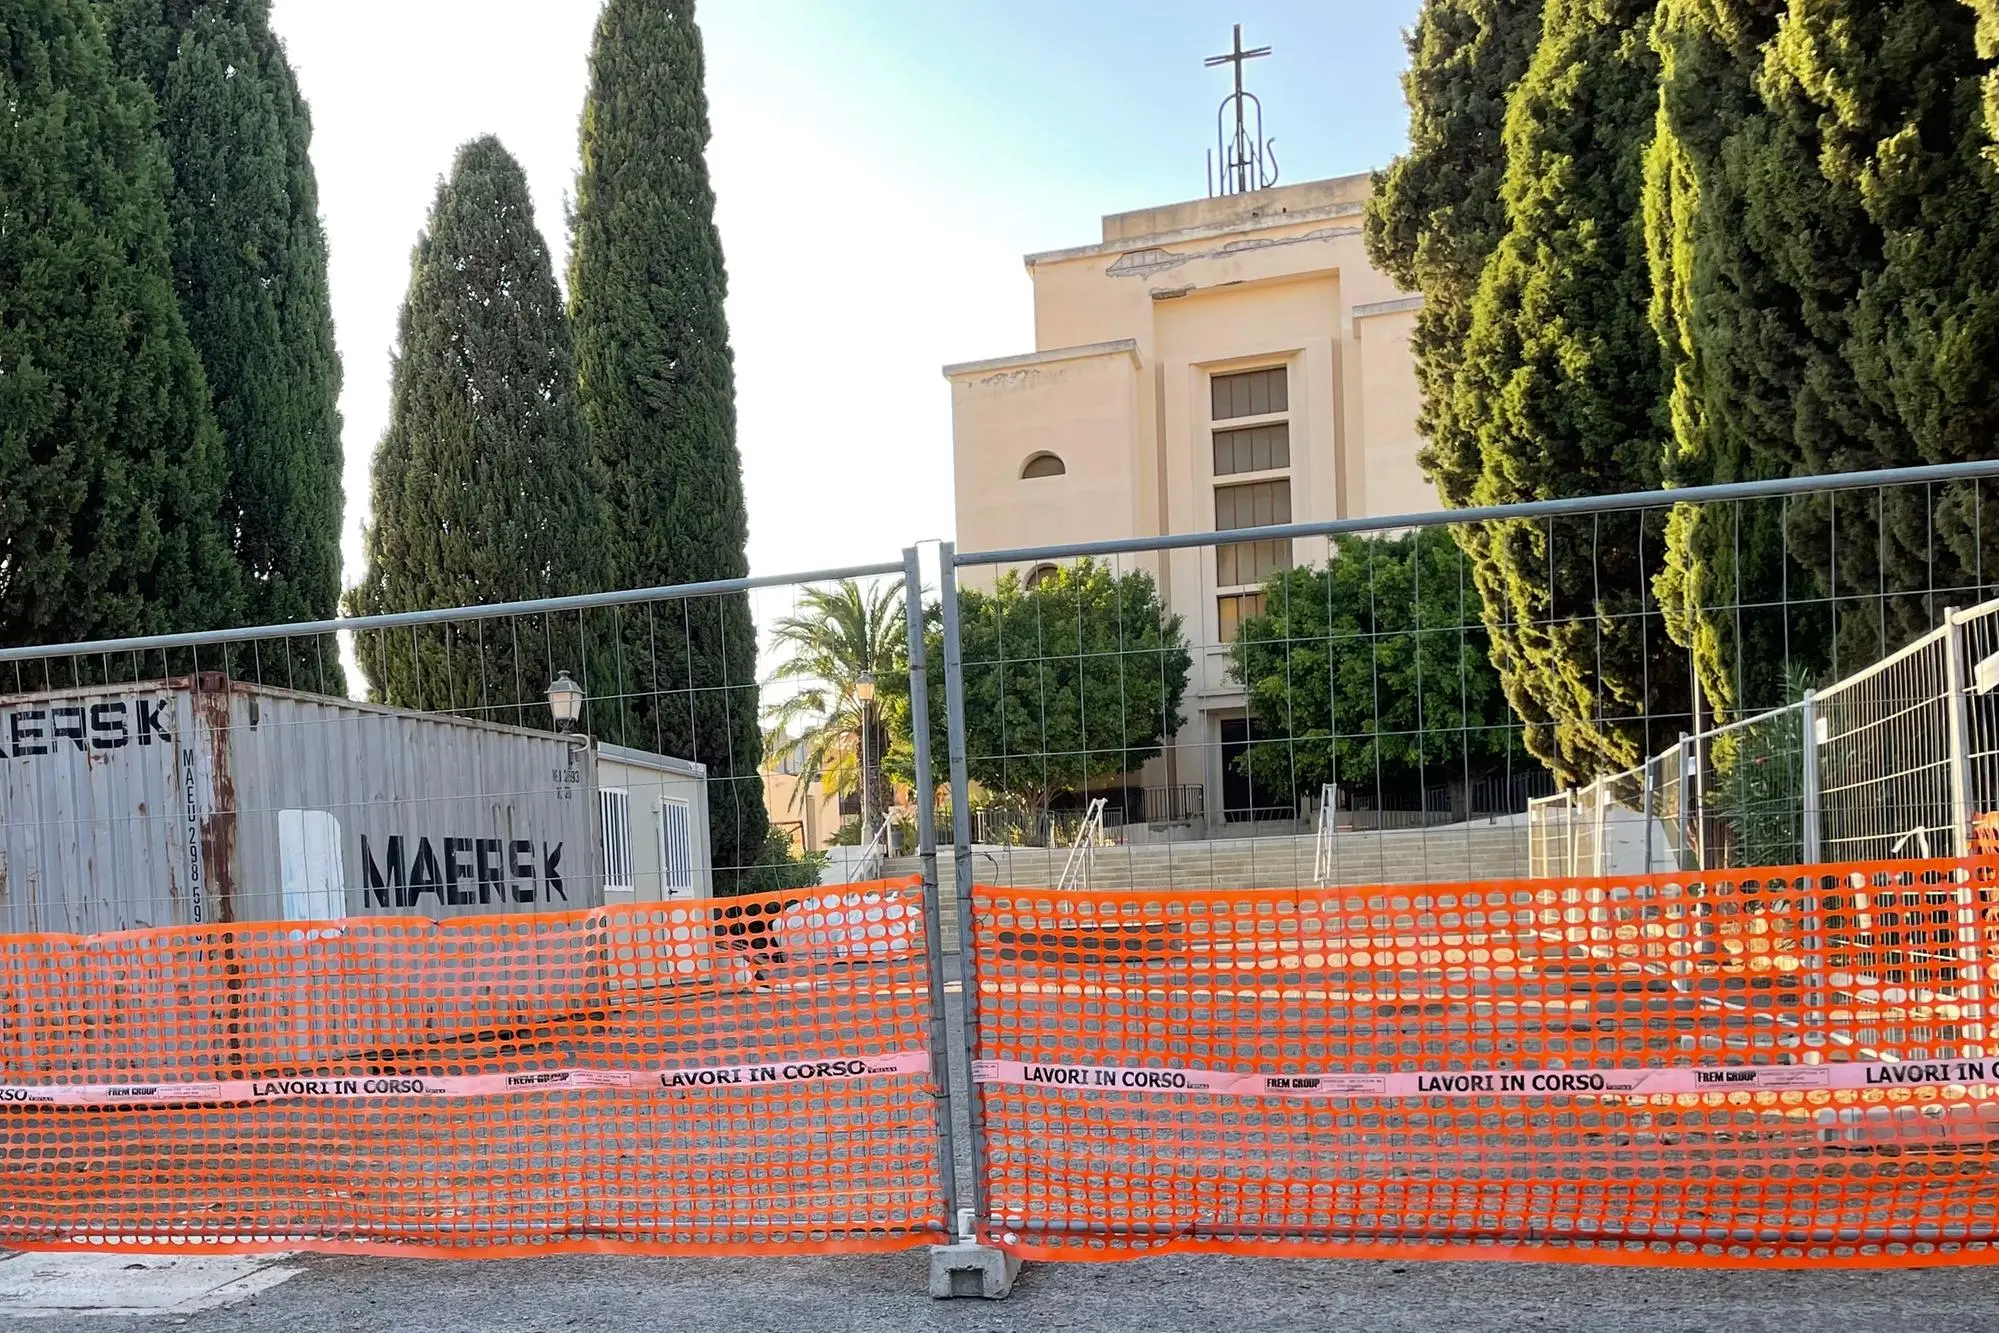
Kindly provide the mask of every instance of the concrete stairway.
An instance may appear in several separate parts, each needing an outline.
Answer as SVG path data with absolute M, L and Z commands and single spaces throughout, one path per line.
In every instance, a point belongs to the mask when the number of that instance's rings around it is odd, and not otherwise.
M 1313 887 L 1315 839 L 1304 835 L 1097 848 L 1086 887 L 1094 890 Z M 1472 823 L 1417 830 L 1341 833 L 1335 843 L 1334 883 L 1349 885 L 1446 882 L 1519 877 L 1527 875 L 1527 837 L 1524 823 Z M 973 879 L 975 884 L 1029 887 L 1051 887 L 1061 874 L 1068 850 L 976 845 L 973 850 Z M 944 904 L 943 936 L 947 950 L 957 949 L 956 890 L 951 850 L 941 849 L 939 872 Z M 919 859 L 905 856 L 886 863 L 882 876 L 892 878 L 920 873 Z

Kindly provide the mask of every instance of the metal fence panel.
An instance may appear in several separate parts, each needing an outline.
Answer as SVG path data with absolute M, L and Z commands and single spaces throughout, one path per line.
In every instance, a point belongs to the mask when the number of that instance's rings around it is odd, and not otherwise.
M 900 565 L 843 570 L 813 581 L 753 580 L 278 629 L 0 653 L 0 853 L 0 1241 L 116 1248 L 182 1243 L 466 1254 L 602 1249 L 717 1253 L 905 1247 L 947 1235 L 953 1196 L 936 880 L 821 886 L 840 777 L 881 776 L 895 756 L 855 747 L 838 705 L 856 684 L 786 667 L 809 650 L 781 631 L 850 593 L 923 622 Z M 883 710 L 915 691 L 898 651 L 878 668 Z M 803 722 L 764 757 L 763 713 Z
M 1804 708 L 1798 703 L 1702 734 L 1696 741 L 1703 749 L 1699 802 L 1700 866 L 1709 869 L 1740 869 L 1749 867 L 1799 864 L 1805 860 L 1805 804 L 1807 749 L 1803 727 Z M 1870 854 L 1890 855 L 1885 849 Z
M 1987 1036 L 1990 869 L 1930 862 L 1983 799 L 1979 766 L 1952 759 L 1949 660 L 1925 644 L 1949 607 L 1990 596 L 1985 563 L 1953 550 L 1925 567 L 1858 556 L 1939 503 L 1941 477 L 1677 498 L 1715 540 L 1777 542 L 1785 555 L 1774 583 L 1744 583 L 1741 563 L 1704 568 L 1672 615 L 1700 621 L 1701 657 L 1677 649 L 1644 549 L 1666 539 L 1669 500 L 1641 497 L 957 556 L 964 594 L 945 605 L 967 705 L 950 719 L 961 889 L 977 875 L 966 968 L 983 1158 L 974 1209 L 985 1237 L 1023 1254 L 1082 1259 L 1164 1249 L 1370 1256 L 1519 1255 L 1753 1264 L 1989 1262 L 1999 1212 L 1967 1181 L 1922 1194 L 1849 1166 L 1874 1154 L 1978 1152 L 1999 1138 Z M 1539 756 L 1561 750 L 1566 792 L 1523 786 L 1542 766 L 1520 743 L 1521 718 L 1474 708 L 1489 639 L 1505 633 L 1515 654 L 1547 654 L 1569 718 L 1527 718 Z M 1046 834 L 970 846 L 973 799 L 1023 801 L 1032 820 L 1103 799 L 1127 815 L 1079 886 L 1061 885 L 1063 850 Z M 1493 540 L 1546 554 L 1551 586 L 1497 606 L 1472 557 Z M 1291 569 L 1245 586 L 1241 551 L 1284 543 Z M 1435 527 L 1453 540 L 1395 568 L 1398 537 Z M 1200 788 L 1160 819 L 1151 792 Z M 1756 867 L 1810 857 L 1842 863 L 1783 872 Z M 1502 811 L 1460 792 L 1518 792 Z M 1965 737 L 1994 734 L 1982 717 L 1961 717 Z
M 1823 689 L 1818 695 L 1822 854 L 1834 860 L 1946 854 L 1955 850 L 1946 677 L 1946 646 L 1943 635 L 1930 635 L 1868 670 Z
M 1065 561 L 956 562 L 968 726 L 965 736 L 974 866 L 980 882 L 1054 885 L 1086 826 L 1096 840 L 1088 882 L 1096 887 L 1185 887 L 1314 883 L 1322 828 L 1329 827 L 1329 876 L 1346 882 L 1461 877 L 1477 866 L 1508 875 L 1527 871 L 1529 803 L 1554 785 L 1523 747 L 1489 673 L 1464 669 L 1486 661 L 1485 632 L 1470 563 L 1445 534 L 1429 533 L 1413 560 L 1407 534 L 1333 548 L 1323 539 L 1290 541 L 1289 567 L 1255 588 L 1224 581 L 1223 542 Z M 1307 605 L 1310 596 L 1335 597 L 1331 583 L 1310 583 L 1345 550 L 1338 606 Z M 1284 694 L 1297 724 L 1277 726 L 1254 696 Z M 1270 679 L 1245 683 L 1255 652 Z M 1106 802 L 1100 830 L 1085 817 L 1095 801 Z
M 1087 1260 L 1163 1250 L 1350 1257 L 1509 1257 L 1786 1266 L 1993 1261 L 1999 1213 L 1981 1171 L 1887 1169 L 1896 1161 L 1974 1161 L 1999 1139 L 1999 1081 L 1979 1025 L 1994 983 L 1954 953 L 1959 914 L 1991 904 L 1995 872 L 1986 864 L 1900 862 L 1752 871 L 1278 891 L 1076 892 L 982 886 L 974 910 L 991 1173 L 987 1237 L 1030 1257 Z
M 1575 842 L 1572 826 L 1574 814 L 1574 793 L 1562 792 L 1531 800 L 1528 805 L 1527 818 L 1529 845 L 1529 873 L 1533 878 L 1548 877 L 1569 873 L 1574 866 Z
M 1653 815 L 1652 829 L 1659 840 L 1657 861 L 1647 865 L 1647 873 L 1663 869 L 1683 870 L 1699 868 L 1699 844 L 1696 831 L 1688 817 L 1685 800 L 1688 763 L 1686 741 L 1682 740 L 1647 763 Z
M 342 1249 L 462 1257 L 578 1250 L 656 1253 L 814 1252 L 908 1247 L 943 1235 L 928 1054 L 929 1010 L 922 889 L 912 881 L 738 899 L 727 922 L 709 902 L 660 903 L 537 916 L 363 919 L 309 928 L 259 922 L 86 937 L 0 936 L 0 1240 L 43 1248 Z M 571 1005 L 525 1024 L 493 992 L 528 973 L 571 980 Z
M 1999 604 L 1987 604 L 1967 612 L 1960 622 L 1963 667 L 1964 757 L 1969 789 L 1967 795 L 1968 834 L 1972 849 L 1984 854 L 1999 854 Z
M 1869 1184 L 1835 1224 L 1740 1182 L 1743 1146 L 1767 1143 L 1832 1192 L 1828 1154 L 1965 1145 L 1989 1117 L 1968 1073 L 1819 1088 L 1776 1066 L 1859 1070 L 1985 1059 L 1990 893 L 1977 868 L 1917 864 L 1929 852 L 1999 849 L 1999 603 L 1943 621 L 1993 593 L 1982 554 L 1943 543 L 1925 561 L 1867 556 L 1980 497 L 1995 464 L 1096 543 L 942 558 L 937 603 L 926 607 L 916 562 L 296 626 L 0 652 L 5 747 L 0 1024 L 20 1045 L 28 1120 L 0 1105 L 0 1173 L 23 1168 L 21 1229 L 50 1234 L 49 1145 L 116 1116 L 145 1151 L 223 1157 L 257 1134 L 215 1228 L 284 1224 L 282 1243 L 732 1248 L 897 1245 L 941 1233 L 952 1202 L 1051 1249 L 1114 1251 L 1152 1241 L 1355 1247 L 1571 1235 L 1599 1256 L 1638 1244 L 1730 1261 L 1982 1255 L 1983 1203 L 1943 1192 L 1960 1224 Z M 900 1084 L 784 1120 L 805 1142 L 681 1137 L 654 1107 L 645 1159 L 682 1213 L 629 1217 L 629 1182 L 577 1178 L 532 1095 L 601 1109 L 662 1073 L 704 1071 L 717 1098 L 770 1080 L 693 1057 L 812 1022 L 840 1028 L 859 1080 Z M 420 1138 L 453 1138 L 467 1109 L 519 1128 L 526 1196 L 363 1216 L 278 1185 L 278 1148 L 393 1121 L 413 1096 Z M 881 716 L 909 704 L 907 751 L 842 734 L 852 683 L 782 669 L 768 631 L 874 589 L 905 614 L 911 672 L 880 671 Z M 923 888 L 821 888 L 842 773 L 875 792 L 908 757 Z M 1689 582 L 1702 604 L 1664 607 L 1654 575 L 1671 516 L 1780 545 L 1780 582 L 1752 585 L 1726 560 Z M 978 903 L 977 931 L 955 965 L 980 1084 L 969 1106 L 971 1188 L 952 1180 L 944 942 Z M 1551 1077 L 1615 1059 L 1664 1082 L 1644 1088 L 1539 1088 L 1502 1106 L 1437 1099 L 1520 1089 L 1416 1086 L 1425 1073 Z M 140 723 L 116 704 L 173 693 L 177 742 L 115 782 L 99 773 Z M 1549 585 L 1499 598 L 1478 558 L 1495 541 L 1548 561 Z M 1497 637 L 1550 669 L 1540 702 L 1501 699 L 1490 670 Z M 438 1091 L 309 1089 L 366 1061 Z M 315 1008 L 357 977 L 401 999 L 403 1028 L 381 1028 L 368 997 Z M 1813 855 L 1902 864 L 1769 875 L 1722 868 Z M 121 1156 L 92 1240 L 140 1217 Z M 881 1131 L 889 1180 L 823 1154 Z M 1056 1047 L 1127 1062 L 1078 1091 Z M 953 851 L 945 896 L 932 785 L 948 774 Z M 588 1112 L 589 1152 L 626 1154 L 633 1128 Z M 1668 632 L 1672 614 L 1700 618 L 1711 657 L 1691 661 Z M 192 1164 L 146 1224 L 203 1205 Z M 1141 1172 L 1106 1148 L 1154 1134 Z M 577 730 L 556 726 L 565 681 L 577 688 Z M 242 1070 L 284 1086 L 232 1101 Z M 761 722 L 806 721 L 766 754 Z M 725 1183 L 703 1194 L 688 1164 L 711 1166 Z M 1154 1093 L 1220 1098 L 1160 1110 Z M 181 747 L 207 717 L 216 745 Z M 439 1146 L 436 1172 L 474 1170 Z
M 1949 614 L 1947 623 L 1850 676 L 1806 692 L 1800 701 L 1685 736 L 1678 745 L 1627 771 L 1604 776 L 1576 791 L 1529 802 L 1530 875 L 1557 875 L 1591 867 L 1603 855 L 1618 868 L 1733 868 L 1811 862 L 1846 855 L 1919 858 L 1943 852 L 1999 854 L 1999 644 L 1999 600 Z M 1647 813 L 1645 860 L 1599 844 L 1604 821 L 1595 818 L 1606 791 L 1617 806 Z
M 979 873 L 988 883 L 1052 884 L 1092 801 L 1109 805 L 1091 881 L 1099 887 L 1216 887 L 1453 879 L 1462 876 L 1753 864 L 1957 852 L 1999 788 L 1953 733 L 1993 750 L 1993 725 L 1951 680 L 1995 659 L 1979 620 L 1942 630 L 1946 608 L 1990 598 L 1999 565 L 1937 536 L 1938 515 L 1981 502 L 1985 483 L 1963 470 L 1917 479 L 1754 487 L 1721 503 L 1636 497 L 997 552 L 955 557 L 966 606 L 965 677 L 973 716 L 967 740 Z M 1775 565 L 1746 575 L 1740 562 L 1702 571 L 1680 591 L 1701 601 L 1662 603 L 1654 567 L 1684 516 L 1697 515 L 1708 540 L 1775 545 Z M 1551 582 L 1501 593 L 1488 558 L 1498 543 L 1546 558 Z M 1282 537 L 1284 567 L 1251 585 L 1224 553 Z M 1927 558 L 1869 559 L 1931 514 Z M 1487 659 L 1515 664 L 1502 704 Z M 1568 805 L 1539 799 L 1556 778 L 1573 788 Z

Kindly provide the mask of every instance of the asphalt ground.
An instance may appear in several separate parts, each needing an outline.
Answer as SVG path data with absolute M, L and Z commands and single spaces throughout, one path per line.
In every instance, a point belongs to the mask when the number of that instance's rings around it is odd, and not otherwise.
M 1990 1268 L 1883 1272 L 1738 1272 L 1487 1264 L 1288 1261 L 1189 1256 L 1104 1265 L 1030 1265 L 1007 1302 L 935 1301 L 925 1294 L 926 1262 L 921 1252 L 891 1256 L 713 1261 L 581 1257 L 476 1263 L 312 1257 L 290 1260 L 298 1275 L 235 1305 L 188 1316 L 57 1317 L 14 1323 L 26 1333 L 104 1333 L 108 1330 L 185 1328 L 190 1333 L 460 1333 L 584 1330 L 594 1333 L 789 1330 L 915 1333 L 919 1331 L 1167 1333 L 1253 1328 L 1261 1333 L 1556 1329 L 1587 1329 L 1594 1333 L 1794 1333 L 1798 1330 L 1870 1333 L 1929 1328 L 1999 1329 L 1999 1284 Z

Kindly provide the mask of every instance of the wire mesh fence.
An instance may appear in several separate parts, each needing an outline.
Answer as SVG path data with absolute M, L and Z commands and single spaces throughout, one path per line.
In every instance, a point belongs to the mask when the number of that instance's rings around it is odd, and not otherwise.
M 1984 601 L 1994 590 L 1983 546 L 1988 481 L 1973 479 L 1784 493 L 1708 504 L 1614 503 L 1534 517 L 1308 525 L 1188 538 L 950 556 L 961 587 L 967 774 L 974 805 L 1014 810 L 1031 835 L 974 836 L 982 882 L 1050 884 L 1062 861 L 1061 816 L 1102 797 L 1113 812 L 1093 868 L 1099 887 L 1249 886 L 1756 865 L 1938 854 L 1969 846 L 1957 827 L 1973 761 L 1951 750 L 1948 671 L 1974 672 L 1984 655 L 1950 647 L 1945 611 Z M 1991 769 L 1995 718 L 1955 718 L 1965 736 L 1982 736 Z
M 1979 674 L 1990 627 L 1976 616 L 1943 633 L 1943 612 L 1989 593 L 1978 535 L 1987 479 L 1790 491 L 1702 504 L 1579 502 L 1558 512 L 1320 524 L 1079 548 L 948 556 L 965 718 L 961 802 L 916 791 L 913 752 L 948 753 L 944 690 L 932 689 L 919 727 L 894 646 L 912 613 L 939 675 L 946 669 L 941 587 L 911 600 L 907 561 L 799 581 L 755 580 L 271 630 L 0 653 L 11 692 L 0 741 L 17 758 L 5 822 L 11 865 L 100 865 L 120 880 L 118 908 L 67 873 L 32 873 L 5 901 L 7 928 L 83 931 L 311 910 L 489 909 L 785 887 L 860 869 L 871 838 L 892 858 L 911 851 L 916 805 L 967 809 L 979 875 L 998 883 L 1052 883 L 1087 827 L 1098 886 L 1169 887 L 1415 880 L 1621 867 L 1735 866 L 1802 857 L 1917 855 L 1969 846 L 1967 828 L 1999 795 L 1999 727 Z M 841 597 L 853 602 L 867 659 L 784 672 L 837 638 Z M 573 683 L 574 730 L 556 721 L 551 688 Z M 410 828 L 360 830 L 370 810 L 394 810 Z M 1691 512 L 1712 549 L 1689 547 L 1679 520 Z M 559 836 L 526 828 L 583 810 Z M 1759 567 L 1736 557 L 1753 542 L 1775 545 Z M 1920 561 L 1906 523 L 1927 514 Z M 1228 476 L 1216 493 L 1269 480 Z M 864 669 L 880 696 L 857 700 Z
M 1066 858 L 1059 836 L 1097 798 L 1109 805 L 1091 881 L 1099 887 L 1310 882 L 1321 825 L 1337 828 L 1333 874 L 1355 881 L 1461 874 L 1475 860 L 1524 872 L 1517 818 L 1546 772 L 1525 751 L 1485 659 L 1489 651 L 1470 565 L 1445 532 L 1372 539 L 1223 542 L 1192 549 L 1123 553 L 1056 563 L 957 560 L 966 716 L 965 763 L 974 804 L 1010 802 L 1053 838 L 975 840 L 981 881 L 1052 884 Z
M 1322 1076 L 1381 1078 L 1401 1140 L 1368 1108 L 1240 1120 L 1342 1163 L 1303 1188 L 1346 1191 L 1436 1114 L 1400 1062 L 1415 1036 L 1350 1037 L 1389 1007 L 1443 1043 L 1432 1051 L 1530 1078 L 1574 1053 L 1575 1024 L 1699 1094 L 1695 1075 L 1760 1061 L 1983 1059 L 1990 890 L 1964 866 L 1880 870 L 1881 862 L 1999 850 L 1999 629 L 1980 518 L 1993 464 L 1904 478 L 1750 485 L 1690 501 L 1680 493 L 964 555 L 944 545 L 931 585 L 913 548 L 898 565 L 134 642 L 2 650 L 0 939 L 72 941 L 61 962 L 9 965 L 0 1028 L 87 1037 L 75 1067 L 23 1072 L 33 1116 L 0 1123 L 35 1153 L 118 1087 L 184 1092 L 172 1063 L 103 1065 L 104 1011 L 76 961 L 100 940 L 213 931 L 337 953 L 379 922 L 471 936 L 578 921 L 594 942 L 558 986 L 496 954 L 404 994 L 423 1020 L 382 1077 L 510 1078 L 597 1071 L 458 1052 L 580 1023 L 592 1042 L 632 1022 L 686 1045 L 822 1002 L 848 1005 L 842 1052 L 805 1051 L 829 1079 L 905 1079 L 793 1118 L 801 1134 L 870 1138 L 851 1112 L 892 1126 L 893 1206 L 832 1205 L 843 1184 L 799 1166 L 750 1190 L 790 1204 L 715 1215 L 696 1240 L 653 1217 L 637 1245 L 914 1244 L 956 1206 L 948 1066 L 954 1054 L 1040 1064 L 1048 1051 L 996 1055 L 991 1039 L 1028 1013 L 1049 1032 L 1100 1031 L 1113 1007 L 1146 1039 L 1100 1067 L 1242 1080 L 1256 1097 L 1297 1092 L 1223 1039 L 1272 977 L 1312 976 L 1298 1005 L 1282 981 L 1271 1039 Z M 974 1217 L 1063 1222 L 1042 1205 L 1083 1178 L 1039 1103 L 990 1102 L 1006 1074 L 968 1102 Z M 1186 1015 L 1185 1041 L 1123 991 L 1186 942 L 1165 923 L 1195 911 L 1254 923 L 1201 944 L 1203 972 L 1248 987 L 1236 1010 Z M 1664 1194 L 1614 1206 L 1594 1158 L 1579 1223 L 1656 1241 Z M 369 1050 L 351 1044 L 282 1069 L 288 1126 Z M 1231 1102 L 1165 1114 L 1119 1102 L 1120 1125 L 1157 1124 L 1200 1161 Z M 1225 1201 L 1237 1238 L 1289 1221 L 1290 1179 Z M 487 1219 L 531 1247 L 604 1225 L 588 1209 Z M 1317 964 L 1267 934 L 1262 903 L 1331 923 Z M 224 1031 L 258 982 L 224 980 L 219 1010 L 156 1015 L 169 1033 Z M 1215 515 L 1278 513 L 1267 476 L 1218 480 Z M 1799 1151 L 1873 1110 L 1835 1099 L 1777 1136 Z M 1202 1189 L 1156 1173 L 1121 1184 L 1172 1204 L 1132 1225 L 1173 1226 Z M 1774 1129 L 1758 1116 L 1701 1113 L 1684 1121 L 1714 1144 Z M 1297 1216 L 1351 1238 L 1389 1213 L 1314 1206 Z M 946 1040 L 947 953 L 957 953 L 967 1053 Z M 257 1009 L 258 1032 L 317 1021 L 305 999 Z M 1774 880 L 1715 871 L 1836 861 L 1850 869 Z M 1612 1147 L 1663 1122 L 1620 1109 L 1601 1118 Z M 1769 1195 L 1714 1193 L 1742 1230 Z M 1550 1136 L 1596 1103 L 1535 1108 Z M 228 1150 L 206 1111 L 189 1120 L 206 1154 Z M 1425 1227 L 1411 1195 L 1389 1211 L 1414 1235 Z M 848 880 L 920 872 L 922 889 Z M 166 993 L 150 956 L 135 994 Z M 1017 1202 L 992 1210 L 989 1186 L 1004 1177 Z M 1896 1119 L 1883 1143 L 1929 1143 Z M 443 1234 L 404 1217 L 405 1239 Z M 732 1146 L 731 1172 L 764 1150 Z
M 1816 703 L 1824 722 L 1823 739 L 1815 738 L 1821 797 L 1821 844 L 1829 856 L 1896 856 L 1965 851 L 1953 811 L 1950 709 L 1947 662 L 1952 634 L 1947 628 L 1928 635 L 1872 668 L 1823 691 Z
M 1996 1141 L 1986 1034 L 1990 874 L 1920 858 L 1961 851 L 1974 795 L 1953 734 L 1990 736 L 1936 701 L 1962 662 L 1945 611 L 1989 598 L 1981 521 L 1950 534 L 1939 516 L 1983 513 L 1980 487 L 1924 483 L 1690 504 L 1670 500 L 1388 525 L 1336 524 L 944 557 L 943 649 L 962 697 L 948 721 L 955 793 L 1012 794 L 1046 810 L 1179 784 L 1203 787 L 1201 822 L 1127 824 L 1072 885 L 1053 850 L 973 845 L 969 819 L 956 828 L 972 1065 L 973 1208 L 983 1236 L 1024 1254 L 1089 1258 L 1159 1248 L 1372 1255 L 1514 1252 L 1753 1264 L 1986 1260 L 1999 1224 L 1983 1182 L 1919 1200 L 1895 1187 L 1836 1195 L 1849 1153 L 1980 1152 Z M 1936 1075 L 1938 1092 L 1880 1096 L 1910 1066 Z M 1764 1152 L 1809 1190 L 1765 1189 Z M 1834 859 L 1823 871 L 1728 870 Z M 1552 773 L 1559 794 L 1522 779 Z

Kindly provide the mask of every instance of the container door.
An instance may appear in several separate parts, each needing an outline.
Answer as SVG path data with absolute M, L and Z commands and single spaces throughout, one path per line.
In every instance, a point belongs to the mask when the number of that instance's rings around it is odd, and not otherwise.
M 692 870 L 691 807 L 687 801 L 662 797 L 659 808 L 659 824 L 661 883 L 661 895 L 663 900 L 684 900 L 696 897 Z

